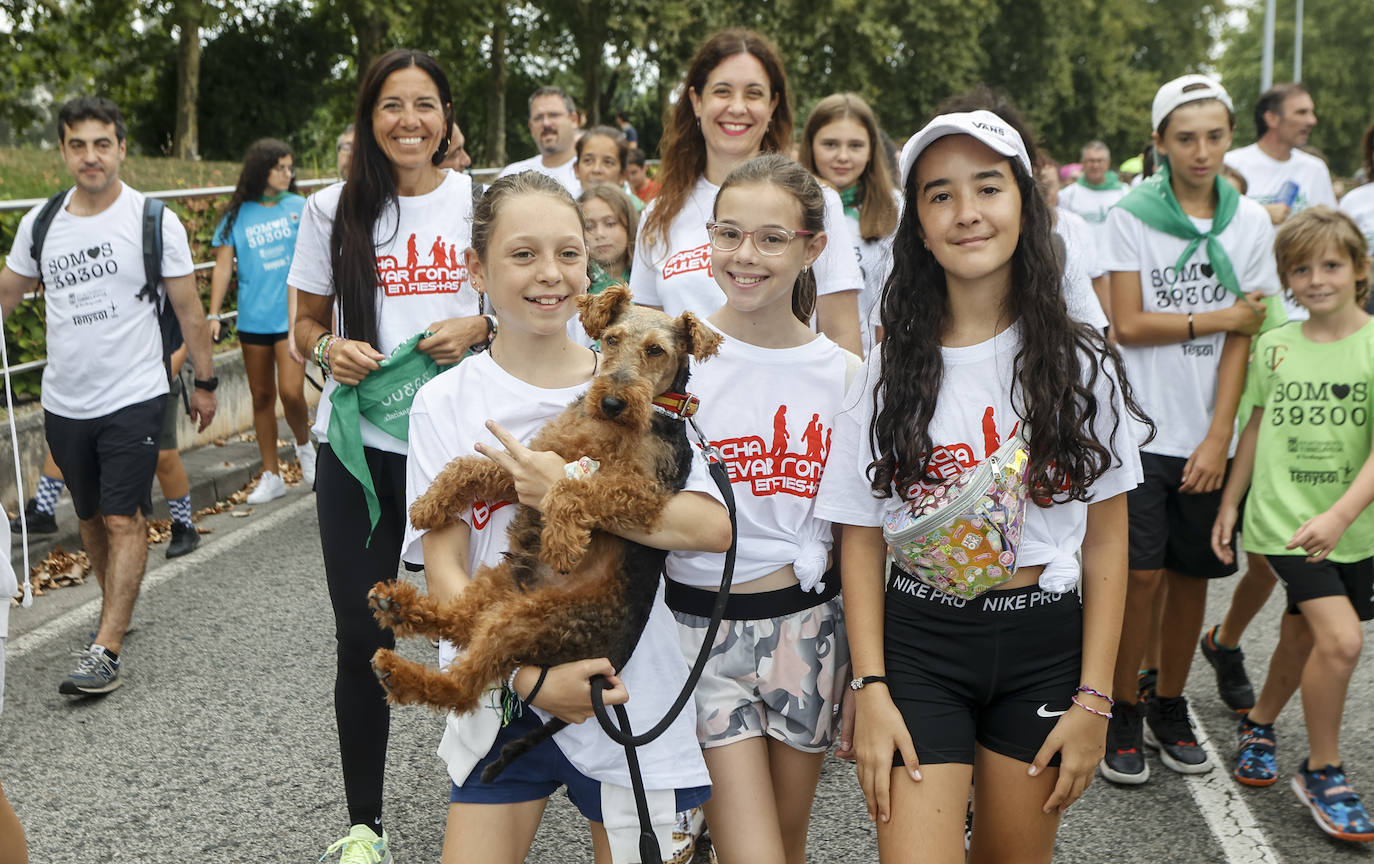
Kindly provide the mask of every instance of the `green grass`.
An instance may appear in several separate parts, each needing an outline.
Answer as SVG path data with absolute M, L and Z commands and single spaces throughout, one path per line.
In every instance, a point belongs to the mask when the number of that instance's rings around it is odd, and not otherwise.
M 139 191 L 149 191 L 235 185 L 241 166 L 238 162 L 188 161 L 160 157 L 128 156 L 120 168 L 120 178 Z M 36 198 L 45 197 L 70 185 L 72 180 L 57 150 L 0 148 L 0 200 Z M 309 173 L 302 171 L 301 180 Z

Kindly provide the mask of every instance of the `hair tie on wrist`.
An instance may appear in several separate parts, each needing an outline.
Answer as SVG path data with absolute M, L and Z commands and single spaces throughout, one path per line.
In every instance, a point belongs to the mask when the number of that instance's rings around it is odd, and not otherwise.
M 1109 696 L 1085 685 L 1077 688 L 1076 692 L 1098 697 L 1106 701 L 1109 706 L 1114 706 L 1115 700 Z
M 540 672 L 538 679 L 528 695 L 524 697 L 522 701 L 527 704 L 532 704 L 535 697 L 542 687 L 546 679 L 550 667 L 541 665 L 539 666 Z

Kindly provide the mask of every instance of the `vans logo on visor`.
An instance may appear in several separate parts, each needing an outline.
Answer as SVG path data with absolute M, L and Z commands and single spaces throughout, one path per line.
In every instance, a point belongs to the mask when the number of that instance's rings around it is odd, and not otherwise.
M 979 121 L 974 121 L 972 125 L 977 128 L 983 129 L 1001 137 L 1007 137 L 1007 132 L 1005 128 Z

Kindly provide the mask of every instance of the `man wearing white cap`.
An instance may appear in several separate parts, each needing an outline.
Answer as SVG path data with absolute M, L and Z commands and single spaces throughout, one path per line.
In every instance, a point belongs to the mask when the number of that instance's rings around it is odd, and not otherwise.
M 1163 85 L 1154 98 L 1151 117 L 1160 170 L 1109 211 L 1104 261 L 1110 274 L 1114 329 L 1138 400 L 1157 425 L 1156 437 L 1141 444 L 1145 482 L 1128 495 L 1130 576 L 1114 686 L 1116 703 L 1101 771 L 1112 783 L 1139 784 L 1148 780 L 1143 743 L 1157 746 L 1164 765 L 1180 773 L 1203 773 L 1213 767 L 1191 731 L 1183 690 L 1203 621 L 1208 579 L 1232 575 L 1235 566 L 1223 564 L 1211 551 L 1210 534 L 1234 443 L 1234 422 L 1245 377 L 1250 339 L 1264 319 L 1260 299 L 1279 289 L 1272 251 L 1273 230 L 1265 209 L 1217 177 L 1233 137 L 1234 115 L 1230 97 L 1218 83 L 1202 75 L 1187 75 Z M 1137 676 L 1148 638 L 1153 597 L 1164 582 L 1168 587 L 1160 633 L 1160 661 L 1155 696 L 1138 705 Z

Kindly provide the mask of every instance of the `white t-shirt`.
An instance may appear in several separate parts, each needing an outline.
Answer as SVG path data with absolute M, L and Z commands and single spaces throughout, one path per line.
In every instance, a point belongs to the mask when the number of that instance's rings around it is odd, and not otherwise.
M 1057 212 L 1055 231 L 1065 243 L 1066 253 L 1062 285 L 1067 308 L 1072 318 L 1098 329 L 1107 327 L 1110 323 L 1092 286 L 1092 279 L 1105 273 L 1097 258 L 1094 237 L 1086 221 L 1073 212 L 1060 207 Z
M 1278 202 L 1281 189 L 1286 182 L 1293 181 L 1299 190 L 1289 212 L 1296 213 L 1310 206 L 1321 205 L 1336 207 L 1337 203 L 1327 166 L 1318 158 L 1296 149 L 1292 151 L 1289 160 L 1279 162 L 1263 152 L 1256 143 L 1226 153 L 1224 159 L 1225 163 L 1243 175 L 1247 184 L 1247 196 L 1263 204 Z
M 1105 226 L 1108 212 L 1130 189 L 1124 184 L 1109 190 L 1095 190 L 1076 182 L 1059 190 L 1058 208 L 1068 210 L 1080 216 L 1087 224 L 1096 246 L 1100 248 L 1106 237 Z
M 508 374 L 485 351 L 432 379 L 418 392 L 410 413 L 410 449 L 407 462 L 407 509 L 453 457 L 473 455 L 476 442 L 499 444 L 484 423 L 493 419 L 519 440 L 528 443 L 539 429 L 585 391 L 590 382 L 563 389 L 540 389 Z M 661 583 L 650 616 L 638 645 L 620 675 L 631 695 L 626 706 L 634 731 L 645 731 L 661 719 L 687 679 L 688 669 L 679 646 L 676 623 L 665 604 Z M 710 782 L 695 734 L 695 719 L 691 711 L 683 711 L 661 737 L 637 751 L 647 789 L 672 789 L 705 785 Z M 578 770 L 596 780 L 622 786 L 631 785 L 622 747 L 608 739 L 594 718 L 559 731 L 553 739 Z M 468 573 L 499 564 L 508 546 L 507 529 L 517 509 L 509 502 L 478 502 L 460 515 L 470 528 Z M 686 490 L 716 495 L 715 487 L 700 457 L 695 455 Z M 401 551 L 405 560 L 422 564 L 421 532 L 408 523 Z M 440 666 L 451 663 L 457 652 L 447 643 L 441 643 Z M 546 721 L 551 715 L 538 711 Z
M 1339 207 L 1354 220 L 1367 240 L 1372 254 L 1374 254 L 1374 183 L 1367 183 L 1350 191 L 1340 200 Z
M 711 250 L 706 224 L 711 219 L 718 187 L 702 176 L 669 228 L 667 249 L 658 244 L 649 246 L 643 226 L 661 199 L 656 198 L 645 209 L 635 247 L 635 256 L 629 283 L 636 302 L 661 308 L 674 317 L 688 310 L 703 318 L 717 311 L 724 303 L 724 294 L 714 278 L 711 266 Z M 862 291 L 863 279 L 851 244 L 833 241 L 850 236 L 843 217 L 843 206 L 833 188 L 821 186 L 826 203 L 825 228 L 830 240 L 814 265 L 818 295 L 848 291 Z
M 1013 325 L 989 340 L 972 346 L 941 349 L 944 367 L 935 413 L 928 428 L 934 445 L 932 471 L 947 480 L 980 463 L 1015 433 L 1020 421 L 1013 406 L 1013 360 L 1020 347 L 1020 324 Z M 869 357 L 845 399 L 845 407 L 835 419 L 833 444 L 816 502 L 816 516 L 840 524 L 877 527 L 903 503 L 899 497 L 877 498 L 872 490 L 866 472 L 875 458 L 870 431 L 874 416 L 874 392 L 882 367 L 880 351 Z M 1087 502 L 1070 501 L 1043 507 L 1029 504 L 1017 562 L 1018 566 L 1047 565 L 1039 584 L 1045 590 L 1058 594 L 1073 587 L 1079 568 L 1074 558 L 1086 533 Z M 1093 426 L 1094 436 L 1112 452 L 1112 466 L 1091 486 L 1091 500 L 1101 501 L 1135 488 L 1142 479 L 1139 455 L 1124 421 L 1115 436 L 1111 435 L 1115 417 L 1127 417 L 1118 384 L 1115 399 L 1111 394 L 1115 374 L 1099 374 L 1094 393 L 1100 406 Z
M 861 323 L 863 352 L 866 356 L 872 348 L 874 328 L 880 324 L 880 303 L 882 289 L 892 268 L 892 248 L 895 232 L 873 240 L 864 239 L 861 234 L 859 219 L 846 213 L 844 220 L 849 229 L 864 286 L 859 295 L 859 319 Z M 893 196 L 900 214 L 903 204 L 903 196 L 894 189 Z
M 92 216 L 76 216 L 67 210 L 73 189 L 50 225 L 41 250 L 42 266 L 31 257 L 33 225 L 42 204 L 22 217 L 5 266 L 22 277 L 42 277 L 45 289 L 48 365 L 43 369 L 41 403 L 45 410 L 70 419 L 93 419 L 169 392 L 156 305 L 138 297 L 145 280 L 142 247 L 144 195 L 123 184 L 118 197 L 108 208 Z M 186 276 L 194 271 L 185 229 L 170 207 L 162 213 L 162 274 L 165 279 Z
M 1226 333 L 1212 333 L 1186 342 L 1152 346 L 1119 346 L 1137 401 L 1157 426 L 1156 437 L 1143 449 L 1158 455 L 1189 458 L 1208 432 L 1215 406 L 1218 366 Z M 1238 300 L 1215 279 L 1205 251 L 1206 244 L 1201 242 L 1181 274 L 1174 267 L 1188 242 L 1151 228 L 1121 208 L 1113 208 L 1108 219 L 1109 242 L 1105 248 L 1104 264 L 1110 271 L 1137 272 L 1141 278 L 1142 312 L 1188 315 L 1229 308 Z M 1273 295 L 1280 290 L 1273 251 L 1274 231 L 1267 213 L 1259 204 L 1243 196 L 1232 220 L 1220 236 L 1220 242 L 1229 257 L 1243 291 Z M 1200 232 L 1211 230 L 1211 219 L 1191 219 Z M 1143 424 L 1137 430 L 1143 441 Z M 1234 453 L 1235 435 L 1229 452 Z
M 471 178 L 458 172 L 447 172 L 439 187 L 424 195 L 398 198 L 399 220 L 396 209 L 385 209 L 373 233 L 381 285 L 377 295 L 377 350 L 389 355 L 399 344 L 437 321 L 478 314 L 478 297 L 469 280 L 462 253 L 470 244 L 472 208 Z M 326 296 L 335 295 L 329 248 L 333 219 L 344 183 L 338 183 L 311 195 L 301 219 L 288 285 L 309 293 Z M 406 442 L 387 434 L 364 418 L 360 419 L 363 446 L 404 454 Z M 327 442 L 332 393 L 338 384 L 329 376 L 318 405 L 314 433 L 320 441 Z
M 843 405 L 849 354 L 821 334 L 802 346 L 785 349 L 763 348 L 724 335 L 718 355 L 693 365 L 689 388 L 700 400 L 696 422 L 724 456 L 737 505 L 738 539 L 733 584 L 740 585 L 762 578 L 786 565 L 797 563 L 817 576 L 824 572 L 826 555 L 831 545 L 830 524 L 813 516 L 813 504 L 827 456 L 833 418 Z M 704 552 L 671 552 L 666 567 L 669 578 L 688 585 L 714 589 L 720 585 L 724 554 Z
M 541 155 L 536 155 L 528 159 L 518 161 L 507 165 L 501 171 L 497 178 L 528 171 L 535 171 L 550 177 L 554 179 L 564 186 L 575 199 L 581 194 L 582 186 L 575 173 L 576 157 L 559 166 L 551 168 L 544 166 Z

